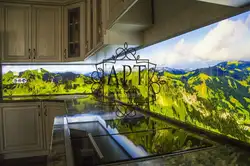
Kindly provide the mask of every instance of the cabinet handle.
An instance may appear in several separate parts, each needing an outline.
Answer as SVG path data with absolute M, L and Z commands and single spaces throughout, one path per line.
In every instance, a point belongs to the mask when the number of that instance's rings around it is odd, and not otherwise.
M 101 34 L 102 28 L 100 23 L 98 30 L 99 36 L 101 36 Z
M 31 49 L 28 50 L 29 55 L 29 59 L 31 59 Z
M 88 49 L 88 41 L 86 41 L 85 48 L 86 49 Z
M 37 58 L 36 57 L 36 49 L 33 49 L 33 53 L 34 55 L 33 59 Z
M 40 109 L 38 112 L 38 116 L 40 116 Z M 38 108 L 40 108 L 40 105 L 38 105 Z
M 64 58 L 67 59 L 66 52 L 68 50 L 64 49 Z
M 47 110 L 46 106 L 44 106 L 45 112 L 44 110 L 44 115 L 47 116 Z

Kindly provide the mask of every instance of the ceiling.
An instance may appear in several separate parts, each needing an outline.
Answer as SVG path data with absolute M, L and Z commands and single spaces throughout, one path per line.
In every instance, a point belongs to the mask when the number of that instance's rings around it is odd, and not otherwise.
M 223 5 L 236 7 L 240 7 L 244 6 L 248 4 L 250 4 L 250 0 L 197 0 L 200 1 L 212 3 Z

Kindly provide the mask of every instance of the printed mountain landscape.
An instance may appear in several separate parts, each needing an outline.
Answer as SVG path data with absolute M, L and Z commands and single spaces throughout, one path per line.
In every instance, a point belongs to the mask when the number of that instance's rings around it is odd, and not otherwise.
M 165 68 L 165 70 L 157 71 L 156 75 L 160 75 L 161 80 L 165 80 L 165 84 L 161 85 L 161 91 L 155 95 L 155 102 L 150 104 L 150 111 L 186 122 L 204 128 L 233 137 L 241 140 L 249 142 L 250 132 L 249 128 L 250 126 L 250 61 L 232 61 L 230 62 L 223 62 L 211 67 L 198 69 L 186 72 L 176 72 L 177 70 Z M 76 74 L 72 72 L 60 73 L 52 73 L 44 69 L 27 70 L 18 74 L 10 71 L 3 75 L 3 80 L 4 96 L 51 94 L 88 93 L 91 93 L 90 75 Z M 124 87 L 115 88 L 115 86 L 105 84 L 105 95 L 109 96 L 114 95 L 116 99 L 121 100 L 125 102 L 129 102 L 131 98 Z M 139 86 L 131 84 L 132 88 L 138 97 L 132 98 L 132 104 L 136 104 L 143 107 L 142 103 L 146 103 L 148 95 L 145 91 L 147 91 L 147 86 Z M 21 84 L 14 84 L 12 80 L 15 78 L 23 78 L 27 79 L 27 83 Z M 138 79 L 135 72 L 127 80 Z M 118 79 L 122 78 L 122 72 L 117 73 Z
M 117 71 L 117 77 L 112 77 L 108 85 L 109 73 L 104 72 L 103 89 L 104 95 L 116 99 L 141 107 L 157 114 L 171 118 L 211 131 L 250 143 L 250 53 L 249 49 L 250 41 L 250 11 L 244 13 L 201 28 L 176 37 L 139 50 L 137 53 L 141 59 L 147 59 L 152 63 L 157 64 L 155 76 L 152 72 L 145 70 L 141 71 L 141 78 L 142 84 L 138 86 L 138 79 L 139 71 L 133 71 L 127 78 L 126 84 L 122 82 L 124 73 L 121 71 Z M 98 74 L 92 75 L 92 71 L 96 69 L 94 65 L 72 66 L 60 67 L 56 65 L 51 67 L 40 67 L 29 69 L 30 66 L 20 67 L 22 66 L 3 66 L 3 96 L 9 96 L 30 95 L 59 94 L 92 93 L 93 80 L 98 81 Z M 16 78 L 26 79 L 27 83 L 16 83 L 12 81 Z M 148 77 L 152 76 L 153 85 L 149 86 Z M 117 80 L 119 83 L 118 87 L 116 84 Z
M 150 104 L 150 111 L 162 115 L 173 118 L 204 128 L 236 138 L 245 141 L 250 142 L 250 115 L 250 61 L 234 61 L 230 62 L 223 62 L 211 67 L 198 69 L 180 74 L 176 74 L 175 70 L 160 71 L 157 75 L 161 75 L 160 79 L 166 83 L 161 86 L 161 91 L 155 95 L 155 101 Z M 142 86 L 132 85 L 133 92 L 137 92 L 136 97 L 129 99 L 131 94 L 130 95 L 126 93 L 126 89 L 118 89 L 107 86 L 108 91 L 105 95 L 112 95 L 117 99 L 146 108 L 148 108 L 141 103 L 146 103 L 148 95 L 144 92 L 147 91 L 147 86 Z M 127 79 L 132 80 L 136 78 L 131 77 Z

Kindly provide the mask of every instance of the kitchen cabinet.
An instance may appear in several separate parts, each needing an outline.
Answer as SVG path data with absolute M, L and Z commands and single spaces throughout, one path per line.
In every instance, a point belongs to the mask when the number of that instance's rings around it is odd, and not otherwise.
M 57 116 L 61 116 L 65 115 L 65 111 L 66 112 L 64 103 L 52 102 L 43 102 L 43 110 L 45 123 L 43 124 L 46 126 L 44 126 L 46 134 L 46 139 L 45 144 L 47 150 L 48 148 L 49 150 L 51 141 L 52 135 L 52 131 L 54 123 L 54 118 Z
M 3 6 L 0 2 L 0 61 L 2 61 L 3 51 L 3 28 L 4 30 L 3 21 Z
M 3 31 L 2 40 L 4 41 L 3 46 L 3 51 L 2 60 L 5 61 L 29 61 L 31 58 L 31 28 L 30 30 L 31 20 L 30 18 L 31 14 L 31 6 L 29 5 L 22 5 L 4 4 L 3 7 Z
M 119 18 L 120 17 L 135 3 L 139 0 L 108 0 L 108 8 L 109 14 L 108 12 L 108 17 L 107 22 L 108 20 L 107 26 L 108 26 L 107 28 L 111 27 Z
M 99 0 L 93 0 L 92 9 L 94 9 L 90 12 L 93 12 L 93 23 L 92 27 L 93 31 L 93 49 L 98 49 L 103 45 L 104 41 L 105 27 L 106 26 L 105 22 L 106 14 L 105 5 L 106 5 L 105 1 Z
M 94 47 L 94 31 L 95 33 L 94 28 L 94 5 L 93 7 L 94 3 L 94 0 L 87 0 L 86 2 L 87 8 L 86 25 L 86 30 L 87 28 L 86 35 L 87 39 L 85 47 L 86 47 L 86 53 L 85 57 L 87 57 L 89 53 L 93 51 Z
M 88 12 L 87 7 L 87 3 L 85 2 L 79 2 L 81 3 L 72 4 L 64 7 L 64 52 L 63 50 L 64 57 L 64 61 L 76 61 L 83 60 L 87 51 L 88 51 L 87 42 L 88 44 L 87 37 L 87 14 Z
M 115 21 L 122 13 L 125 8 L 125 0 L 108 0 L 109 15 L 108 20 L 108 26 L 111 26 Z
M 3 3 L 3 30 L 2 41 L 4 42 L 3 47 L 2 60 L 5 62 L 25 62 L 40 61 L 47 62 L 60 61 L 61 49 L 60 39 L 61 35 L 60 25 L 61 21 L 61 7 L 53 6 L 31 5 L 17 4 L 13 4 Z
M 12 158 L 29 157 L 47 155 L 49 150 L 52 134 L 52 130 L 54 122 L 54 118 L 57 116 L 61 116 L 65 114 L 65 107 L 64 102 L 26 102 L 24 103 L 1 103 L 0 110 L 0 154 L 3 154 L 5 159 Z
M 15 106 L 10 104 L 6 104 L 2 109 L 1 113 L 2 117 L 1 121 L 2 123 L 2 131 L 3 139 L 1 143 L 2 145 L 2 153 L 10 153 L 24 151 L 34 151 L 43 149 L 43 136 L 42 131 L 41 104 L 39 101 L 34 103 L 20 103 Z
M 61 8 L 56 6 L 41 6 L 34 5 L 36 6 L 32 6 L 32 42 L 33 59 L 34 61 L 55 62 L 61 61 L 61 55 L 60 57 L 62 51 L 60 42 L 61 40 L 61 16 Z

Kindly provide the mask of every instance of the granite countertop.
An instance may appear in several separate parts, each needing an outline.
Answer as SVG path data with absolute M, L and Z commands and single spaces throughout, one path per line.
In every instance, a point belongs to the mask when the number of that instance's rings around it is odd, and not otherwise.
M 76 99 L 79 98 L 83 98 L 89 95 L 78 94 L 74 94 L 72 95 L 55 95 L 35 96 L 16 96 L 9 98 L 11 97 L 4 97 L 0 99 L 0 103 L 4 103 L 19 102 L 38 102 L 40 101 L 63 102 L 66 100 Z
M 149 158 L 141 160 L 130 161 L 124 165 L 128 166 L 153 165 L 157 165 L 161 166 L 166 165 L 184 165 L 182 166 L 189 165 L 200 165 L 204 166 L 223 165 L 249 165 L 250 159 L 250 153 L 243 150 L 237 147 L 229 145 L 223 145 L 217 144 L 212 147 L 206 150 L 191 151 L 186 153 L 181 153 L 177 155 L 168 155 L 163 157 Z M 62 117 L 57 117 L 56 123 L 53 130 L 53 137 L 51 149 L 51 153 L 48 161 L 49 165 L 54 166 L 67 166 L 67 157 L 66 152 L 67 150 L 65 140 L 65 124 L 63 122 Z M 75 114 L 91 113 L 96 113 L 96 110 L 100 110 L 101 104 L 97 101 L 96 101 L 91 97 L 84 98 L 72 99 L 66 100 L 67 108 L 69 112 L 67 116 L 69 124 L 71 119 L 75 118 Z M 104 109 L 102 107 L 102 112 L 106 112 L 110 108 Z
M 100 111 L 100 107 L 102 112 L 106 112 L 110 109 L 101 108 L 102 103 L 99 102 L 89 95 L 61 95 L 57 96 L 47 96 L 31 97 L 33 96 L 22 97 L 4 98 L 0 103 L 17 102 L 28 102 L 43 101 L 64 102 L 66 103 L 67 111 L 64 116 L 56 117 L 54 122 L 52 140 L 50 149 L 50 153 L 48 157 L 48 166 L 68 166 L 67 162 L 68 162 L 67 148 L 66 144 L 65 131 L 65 119 L 73 119 L 75 114 L 92 113 L 96 113 L 96 109 Z M 189 152 L 172 156 L 170 154 L 169 156 L 147 159 L 143 159 L 146 161 L 131 161 L 128 163 L 124 164 L 124 166 L 156 165 L 162 166 L 163 165 L 200 165 L 205 166 L 220 165 L 249 165 L 250 159 L 250 153 L 243 150 L 239 148 L 228 145 L 224 145 L 216 144 L 213 148 L 205 150 Z

